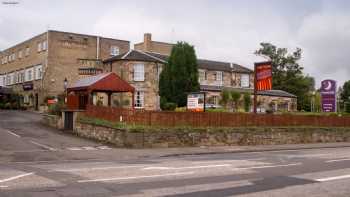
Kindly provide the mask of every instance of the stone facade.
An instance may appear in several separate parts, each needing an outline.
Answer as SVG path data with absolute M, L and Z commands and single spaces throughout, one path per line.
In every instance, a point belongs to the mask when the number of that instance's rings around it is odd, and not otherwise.
M 137 96 L 137 92 L 142 92 L 143 96 L 143 107 L 135 107 L 147 110 L 160 110 L 159 83 L 159 76 L 161 72 L 163 64 L 158 63 L 154 62 L 134 61 L 124 60 L 122 61 L 118 61 L 110 63 L 112 70 L 107 66 L 105 71 L 109 71 L 114 72 L 134 87 L 136 92 L 134 96 Z M 138 65 L 136 64 L 140 64 L 144 66 L 144 80 L 140 81 L 136 81 L 134 78 L 134 65 Z
M 129 41 L 119 40 L 88 35 L 65 32 L 53 31 L 50 30 L 12 47 L 3 51 L 0 57 L 1 62 L 0 71 L 2 77 L 14 72 L 21 72 L 28 68 L 34 68 L 32 76 L 37 76 L 37 71 L 36 66 L 41 65 L 41 76 L 30 80 L 18 81 L 8 84 L 2 84 L 13 88 L 14 91 L 22 96 L 25 104 L 33 107 L 43 104 L 45 96 L 55 96 L 64 93 L 64 80 L 67 79 L 69 85 L 75 82 L 79 78 L 84 76 L 79 74 L 79 69 L 84 68 L 94 68 L 98 67 L 98 59 L 105 59 L 111 57 L 111 47 L 116 47 L 118 53 L 124 53 L 128 51 L 130 47 Z M 16 58 L 5 63 L 4 59 L 7 58 L 15 53 Z M 22 89 L 25 83 L 32 87 L 27 88 L 27 90 Z M 77 61 L 80 59 L 84 59 L 84 61 Z M 94 61 L 93 65 L 89 60 Z M 25 52 L 29 49 L 29 53 Z
M 169 147 L 208 146 L 246 145 L 273 145 L 282 144 L 315 143 L 348 142 L 350 142 L 350 128 L 315 128 L 311 127 L 299 128 L 263 128 L 259 127 L 249 128 L 200 128 L 196 129 L 192 128 L 164 128 L 116 129 L 88 124 L 81 123 L 77 123 L 73 133 L 78 135 L 84 137 L 113 144 L 118 147 L 146 148 Z

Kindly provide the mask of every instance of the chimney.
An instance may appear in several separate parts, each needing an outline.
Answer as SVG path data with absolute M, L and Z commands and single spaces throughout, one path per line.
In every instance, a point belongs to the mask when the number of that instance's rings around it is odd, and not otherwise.
M 151 33 L 145 33 L 144 36 L 144 51 L 150 51 L 151 49 L 152 35 Z

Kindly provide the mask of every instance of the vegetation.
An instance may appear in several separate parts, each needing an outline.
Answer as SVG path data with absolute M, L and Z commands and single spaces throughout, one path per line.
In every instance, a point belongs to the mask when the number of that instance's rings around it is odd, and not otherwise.
M 187 100 L 187 93 L 192 92 L 197 92 L 200 88 L 198 80 L 197 58 L 195 52 L 194 47 L 185 42 L 178 42 L 172 49 L 168 62 L 165 66 L 160 76 L 159 89 L 159 93 L 161 97 L 161 108 L 165 110 L 175 109 L 177 107 L 175 106 L 182 107 L 186 106 Z
M 249 93 L 245 93 L 243 97 L 244 103 L 244 108 L 245 112 L 249 112 L 250 111 L 251 103 L 251 94 Z
M 344 105 L 345 111 L 345 112 L 350 113 L 350 80 L 345 82 L 342 88 L 341 96 L 341 100 L 342 100 L 345 106 Z
M 21 105 L 20 104 L 21 96 L 17 94 L 14 94 L 7 96 L 1 99 L 0 102 L 0 109 L 22 109 Z
M 283 90 L 296 95 L 298 97 L 298 101 L 297 106 L 298 110 L 310 111 L 311 109 L 310 102 L 311 104 L 312 91 L 314 91 L 315 82 L 313 77 L 308 76 L 303 74 L 303 67 L 298 63 L 302 56 L 302 51 L 299 47 L 293 53 L 288 53 L 287 48 L 278 48 L 274 45 L 270 43 L 261 43 L 261 48 L 256 51 L 255 54 L 269 57 L 272 62 L 273 84 L 273 89 Z
M 57 96 L 57 102 L 53 104 L 50 104 L 48 107 L 48 113 L 52 115 L 57 115 L 61 116 L 61 112 L 66 108 L 65 101 L 65 94 L 61 94 Z
M 232 111 L 233 109 L 236 113 L 238 111 L 239 105 L 239 101 L 241 97 L 241 95 L 240 93 L 236 91 L 232 91 L 225 89 L 221 92 L 221 98 L 220 103 L 223 107 L 228 108 L 229 103 L 230 104 Z

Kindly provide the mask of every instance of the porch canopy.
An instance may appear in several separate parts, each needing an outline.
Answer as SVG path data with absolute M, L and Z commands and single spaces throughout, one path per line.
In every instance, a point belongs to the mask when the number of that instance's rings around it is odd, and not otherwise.
M 93 104 L 93 93 L 98 92 L 106 93 L 108 96 L 108 106 L 111 106 L 111 95 L 114 93 L 123 93 L 127 92 L 132 93 L 132 109 L 134 106 L 134 96 L 135 88 L 127 82 L 120 78 L 117 74 L 111 72 L 103 73 L 78 80 L 77 82 L 67 89 L 68 96 L 67 99 L 67 105 L 69 109 L 85 109 L 87 104 Z

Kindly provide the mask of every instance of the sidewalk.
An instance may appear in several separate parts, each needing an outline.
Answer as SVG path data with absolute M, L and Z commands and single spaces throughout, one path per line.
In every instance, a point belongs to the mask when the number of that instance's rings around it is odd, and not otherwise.
M 113 149 L 114 155 L 113 154 L 114 159 L 128 160 L 130 159 L 153 158 L 176 157 L 180 156 L 195 155 L 217 154 L 234 153 L 257 152 L 277 151 L 290 150 L 320 149 L 327 148 L 335 148 L 350 147 L 350 142 L 346 143 L 328 143 L 306 144 L 299 144 L 277 145 L 270 145 L 248 146 L 229 146 L 207 147 L 194 147 L 172 148 L 164 148 L 142 149 L 131 149 L 117 148 Z

